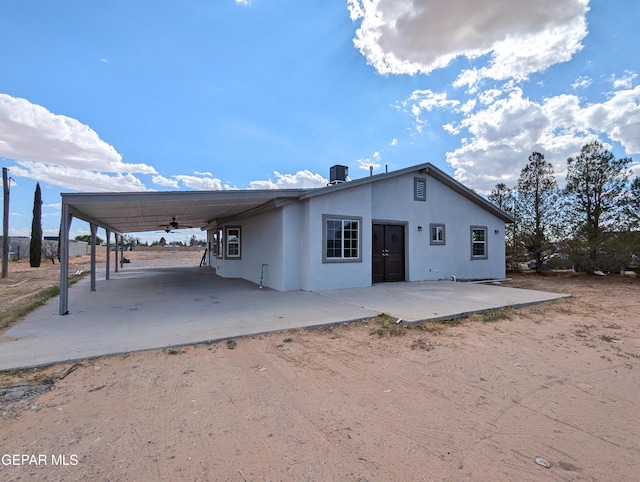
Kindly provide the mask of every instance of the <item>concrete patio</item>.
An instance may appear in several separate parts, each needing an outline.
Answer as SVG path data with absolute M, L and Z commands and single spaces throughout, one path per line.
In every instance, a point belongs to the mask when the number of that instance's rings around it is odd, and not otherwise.
M 280 292 L 264 288 L 240 279 L 224 279 L 217 276 L 211 268 L 185 267 L 128 268 L 112 275 L 110 280 L 97 279 L 97 291 L 90 292 L 88 279 L 82 280 L 69 289 L 69 315 L 58 315 L 58 300 L 54 299 L 0 335 L 0 370 L 30 367 L 91 357 L 216 340 L 294 328 L 325 325 L 365 319 L 383 313 L 408 321 L 451 318 L 505 306 L 520 306 L 557 299 L 565 295 L 487 285 L 444 281 L 391 283 L 375 285 L 371 287 L 317 292 Z

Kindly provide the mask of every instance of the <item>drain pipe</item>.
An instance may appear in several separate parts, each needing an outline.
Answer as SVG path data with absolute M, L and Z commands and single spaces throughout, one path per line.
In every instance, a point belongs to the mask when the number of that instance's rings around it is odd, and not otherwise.
M 261 274 L 259 288 L 262 289 L 263 287 L 263 286 L 264 268 L 269 265 L 267 264 L 262 264 L 261 267 Z

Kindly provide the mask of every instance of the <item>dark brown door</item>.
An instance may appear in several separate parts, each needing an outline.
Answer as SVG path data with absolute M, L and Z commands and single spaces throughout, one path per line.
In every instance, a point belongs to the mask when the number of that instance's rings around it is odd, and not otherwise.
M 405 277 L 404 240 L 404 226 L 392 225 L 373 224 L 372 229 L 372 282 L 376 283 L 390 281 L 404 281 Z

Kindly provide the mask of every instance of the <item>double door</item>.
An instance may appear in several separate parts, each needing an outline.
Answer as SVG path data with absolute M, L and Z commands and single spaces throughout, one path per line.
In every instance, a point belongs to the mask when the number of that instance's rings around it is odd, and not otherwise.
M 404 226 L 398 225 L 372 224 L 372 240 L 373 244 L 372 255 L 372 283 L 396 281 L 405 281 L 405 255 Z

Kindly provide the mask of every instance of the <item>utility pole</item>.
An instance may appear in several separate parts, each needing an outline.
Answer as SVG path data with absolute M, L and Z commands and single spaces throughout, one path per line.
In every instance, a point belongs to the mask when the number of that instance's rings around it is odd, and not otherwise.
M 3 166 L 3 207 L 4 205 L 3 214 L 3 235 L 2 258 L 2 278 L 6 278 L 8 275 L 8 246 L 9 238 L 8 234 L 9 226 L 9 188 L 8 169 Z

